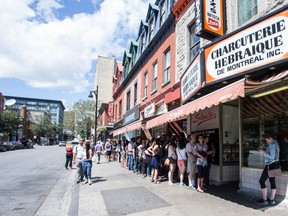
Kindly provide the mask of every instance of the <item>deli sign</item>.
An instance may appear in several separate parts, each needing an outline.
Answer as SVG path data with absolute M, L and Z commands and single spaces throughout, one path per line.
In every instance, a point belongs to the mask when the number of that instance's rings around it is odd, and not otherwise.
M 195 0 L 195 5 L 196 27 L 196 35 L 209 40 L 214 38 L 218 36 L 223 36 L 224 34 L 224 15 L 223 4 L 223 0 Z
M 200 56 L 198 53 L 198 55 L 194 60 L 187 70 L 181 78 L 181 93 L 182 103 L 186 101 L 187 100 L 201 88 L 201 77 Z
M 205 58 L 205 67 L 206 83 L 212 82 L 244 72 L 246 72 L 273 63 L 277 64 L 287 60 L 288 54 L 288 42 L 287 38 L 288 32 L 288 10 L 287 8 L 283 11 L 271 16 L 268 18 L 220 41 L 212 45 L 204 50 Z
M 144 108 L 144 117 L 146 118 L 151 116 L 155 114 L 156 109 L 155 108 L 155 103 L 153 103 L 149 105 Z

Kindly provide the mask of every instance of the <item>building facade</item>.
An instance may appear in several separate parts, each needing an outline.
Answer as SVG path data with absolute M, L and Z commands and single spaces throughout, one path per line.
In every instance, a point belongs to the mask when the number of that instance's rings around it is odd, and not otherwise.
M 98 56 L 97 63 L 96 71 L 94 81 L 94 90 L 98 85 L 97 112 L 97 133 L 98 139 L 104 140 L 109 137 L 109 134 L 114 125 L 113 118 L 113 113 L 111 114 L 111 106 L 113 110 L 112 99 L 113 85 L 113 79 L 115 79 L 114 74 L 117 68 L 117 65 L 122 64 L 113 57 L 112 58 L 108 57 Z M 91 130 L 93 135 L 95 131 L 93 127 Z M 95 101 L 95 95 L 93 95 L 94 99 Z M 109 110 L 108 112 L 108 107 L 110 108 Z
M 144 131 L 149 132 L 152 137 L 161 133 L 184 131 L 188 134 L 192 133 L 209 135 L 210 139 L 214 146 L 215 150 L 211 172 L 211 181 L 216 184 L 222 184 L 238 180 L 241 189 L 259 191 L 260 187 L 258 182 L 264 165 L 263 158 L 259 154 L 257 149 L 266 145 L 262 137 L 265 133 L 273 133 L 279 142 L 281 155 L 282 176 L 277 177 L 277 195 L 288 196 L 287 181 L 288 176 L 287 139 L 288 130 L 287 113 L 288 108 L 287 99 L 288 92 L 287 42 L 285 38 L 287 34 L 287 0 L 268 0 L 264 1 L 252 0 L 217 1 L 199 0 L 179 0 L 175 1 L 156 1 L 154 5 L 149 5 L 146 20 L 140 23 L 139 35 L 136 41 L 132 43 L 128 53 L 124 53 L 122 78 L 121 82 L 114 90 L 114 109 L 115 123 L 114 136 L 128 135 L 133 136 L 140 134 Z M 169 26 L 164 25 L 152 28 L 149 24 L 153 14 L 161 20 L 162 8 L 165 4 L 172 6 L 173 20 L 165 19 Z M 163 78 L 165 81 L 165 66 L 157 60 L 165 58 L 165 51 L 167 47 L 171 47 L 170 57 L 171 81 L 168 88 L 163 88 Z M 165 40 L 157 40 L 160 46 L 155 46 L 153 51 L 151 40 L 152 32 L 166 34 Z M 137 94 L 133 90 L 134 83 L 138 83 L 141 78 L 141 84 Z M 133 122 L 125 125 L 127 115 L 134 117 Z M 130 95 L 140 95 L 140 102 Z M 128 112 L 136 101 L 133 111 Z M 139 119 L 137 115 L 138 107 L 135 105 L 139 105 Z M 171 32 L 168 28 L 174 26 Z M 146 31 L 146 36 L 140 33 Z M 158 89 L 154 95 L 154 89 Z
M 22 112 L 23 108 L 25 109 L 25 112 L 30 113 L 32 117 L 32 113 L 46 113 L 46 114 L 50 119 L 52 124 L 57 125 L 63 125 L 64 113 L 65 108 L 62 102 L 62 101 L 55 100 L 51 100 L 35 98 L 29 98 L 12 96 L 8 96 L 4 95 L 5 101 L 12 99 L 15 99 L 15 104 L 11 106 L 11 108 L 17 111 Z M 28 130 L 24 129 L 23 127 L 23 131 L 18 138 L 22 138 L 23 135 L 29 136 Z M 55 138 L 61 139 L 63 138 L 63 128 L 59 130 L 58 137 Z M 30 137 L 28 138 L 32 138 L 34 137 Z
M 130 44 L 129 51 L 125 51 L 123 56 L 122 69 L 121 73 L 118 72 L 114 75 L 118 78 L 114 82 L 114 88 L 113 88 L 115 127 L 113 132 L 113 136 L 121 136 L 125 135 L 129 139 L 141 134 L 145 128 L 146 122 L 150 119 L 162 114 L 166 112 L 171 101 L 168 102 L 164 95 L 171 96 L 168 98 L 174 97 L 175 101 L 180 99 L 180 94 L 173 94 L 176 88 L 175 83 L 176 78 L 175 73 L 175 20 L 170 8 L 175 4 L 175 1 L 169 0 L 161 1 L 156 1 L 155 4 L 149 4 L 146 16 L 147 17 L 140 22 L 137 39 Z M 149 132 L 149 137 L 158 131 L 162 130 L 162 126 L 159 128 Z M 121 80 L 118 79 L 120 74 Z

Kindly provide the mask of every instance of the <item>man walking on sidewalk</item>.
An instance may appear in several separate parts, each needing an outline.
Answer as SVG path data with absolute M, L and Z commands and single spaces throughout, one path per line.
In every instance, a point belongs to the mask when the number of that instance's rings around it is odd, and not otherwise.
M 82 164 L 82 159 L 84 158 L 82 158 L 85 152 L 84 153 L 83 143 L 83 139 L 81 138 L 78 145 L 74 147 L 73 152 L 73 162 L 76 163 L 76 166 L 78 170 L 77 183 L 81 183 L 79 182 L 83 181 L 84 176 Z

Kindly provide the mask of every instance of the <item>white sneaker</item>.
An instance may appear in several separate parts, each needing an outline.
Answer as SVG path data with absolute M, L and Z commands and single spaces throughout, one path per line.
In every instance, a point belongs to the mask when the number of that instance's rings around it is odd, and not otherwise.
M 190 185 L 186 188 L 193 190 L 197 189 L 192 185 Z
M 90 179 L 88 181 L 89 185 L 93 184 L 92 183 Z
M 85 180 L 83 183 L 83 185 L 87 184 L 88 182 L 88 180 Z

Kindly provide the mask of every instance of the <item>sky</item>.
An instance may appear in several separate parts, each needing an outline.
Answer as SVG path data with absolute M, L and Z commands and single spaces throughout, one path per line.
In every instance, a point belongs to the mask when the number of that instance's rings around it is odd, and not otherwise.
M 93 90 L 93 85 L 98 55 L 109 57 L 115 56 L 117 60 L 122 60 L 124 51 L 129 49 L 130 41 L 136 39 L 141 19 L 145 21 L 149 3 L 155 4 L 155 0 L 0 0 L 0 91 L 3 95 L 56 100 L 61 100 L 67 110 L 75 102 L 88 99 L 89 92 Z

